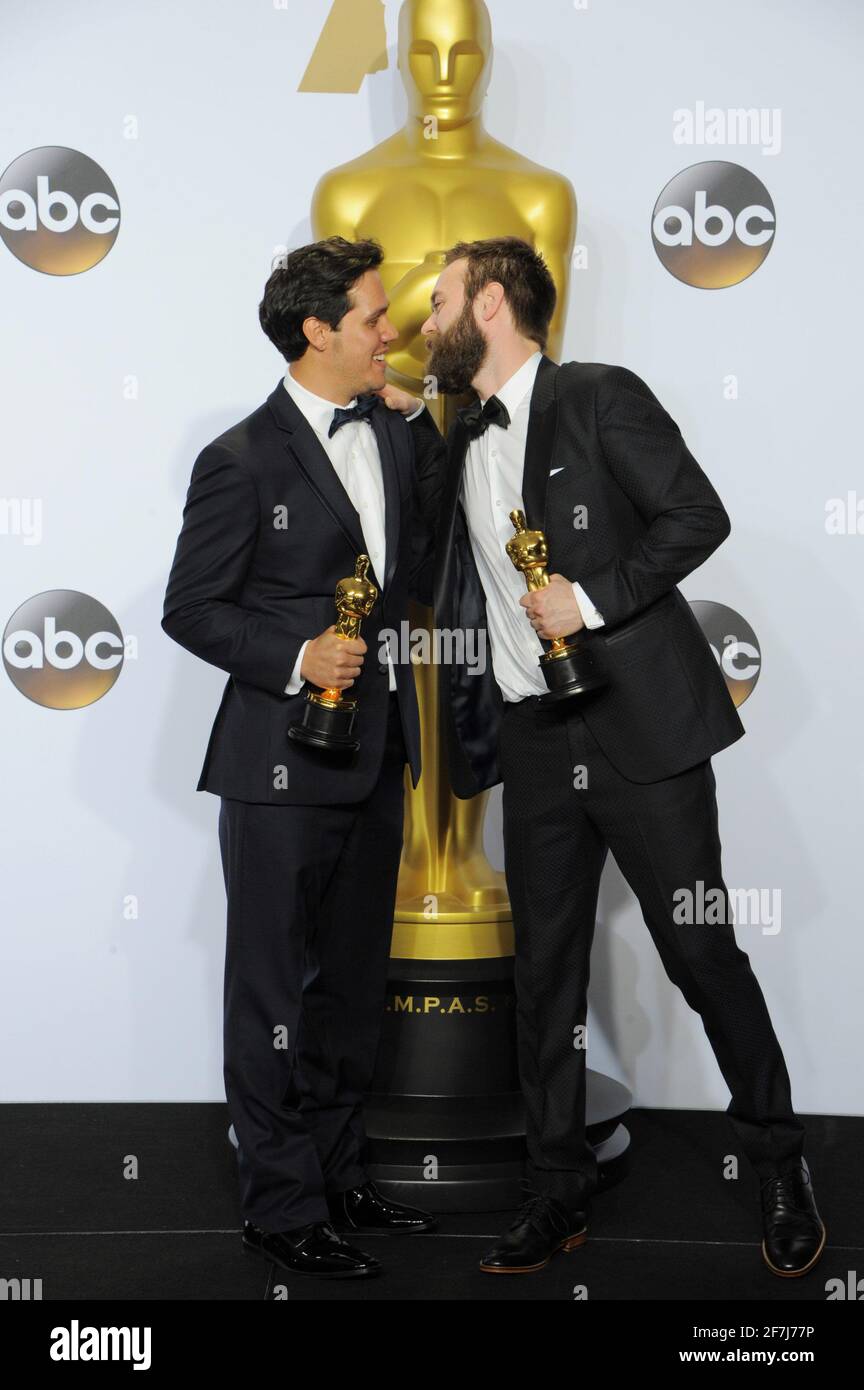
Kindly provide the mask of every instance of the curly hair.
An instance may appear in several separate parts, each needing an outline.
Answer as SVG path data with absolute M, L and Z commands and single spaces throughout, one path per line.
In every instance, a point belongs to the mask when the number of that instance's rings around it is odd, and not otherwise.
M 350 242 L 338 235 L 295 249 L 283 257 L 267 281 L 259 308 L 259 321 L 264 332 L 288 362 L 295 361 L 303 355 L 309 344 L 301 326 L 308 316 L 315 316 L 337 331 L 341 320 L 351 307 L 348 291 L 368 270 L 378 268 L 385 254 L 379 243 L 373 239 Z

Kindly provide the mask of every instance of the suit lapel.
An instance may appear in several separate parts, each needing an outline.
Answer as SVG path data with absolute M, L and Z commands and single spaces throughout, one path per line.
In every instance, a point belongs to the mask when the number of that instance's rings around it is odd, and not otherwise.
M 554 455 L 558 418 L 556 387 L 558 365 L 543 354 L 539 363 L 532 392 L 525 452 L 522 491 L 524 511 L 528 528 L 544 530 L 545 526 L 546 498 L 550 468 Z
M 267 400 L 276 423 L 286 436 L 285 445 L 299 467 L 310 487 L 345 535 L 356 554 L 365 553 L 366 549 L 360 518 L 317 435 L 280 381 Z M 395 458 L 382 408 L 376 407 L 370 417 L 380 455 L 385 497 L 385 577 L 374 576 L 382 591 L 391 581 L 396 562 L 400 524 L 400 498 Z
M 460 489 L 468 442 L 468 431 L 458 416 L 451 426 L 447 436 L 446 476 L 438 511 L 440 528 L 436 541 L 436 568 L 433 601 L 434 610 L 438 618 L 446 624 L 454 596 L 452 581 L 454 561 L 455 532 Z
M 401 501 L 396 462 L 389 426 L 387 409 L 382 403 L 373 410 L 370 419 L 377 443 L 382 471 L 385 499 L 385 559 L 386 573 L 383 579 L 383 586 L 388 588 L 394 572 L 398 553 L 401 518 Z

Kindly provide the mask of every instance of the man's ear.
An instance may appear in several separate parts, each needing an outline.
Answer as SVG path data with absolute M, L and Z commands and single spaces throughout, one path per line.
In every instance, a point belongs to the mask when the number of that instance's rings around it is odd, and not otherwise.
M 302 330 L 310 347 L 321 352 L 326 346 L 328 336 L 331 330 L 329 326 L 317 317 L 309 315 L 302 323 Z
M 484 287 L 479 296 L 481 316 L 485 322 L 494 317 L 501 307 L 505 298 L 503 286 L 498 282 L 490 280 Z

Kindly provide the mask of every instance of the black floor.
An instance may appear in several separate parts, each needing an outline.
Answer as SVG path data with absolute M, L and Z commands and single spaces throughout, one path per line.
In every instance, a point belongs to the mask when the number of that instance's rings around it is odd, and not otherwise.
M 465 1300 L 573 1300 L 581 1296 L 594 1300 L 826 1301 L 826 1280 L 864 1277 L 864 1118 L 808 1116 L 806 1152 L 828 1238 L 823 1258 L 809 1276 L 781 1280 L 762 1264 L 757 1177 L 745 1164 L 737 1181 L 725 1181 L 717 1172 L 716 1153 L 734 1151 L 731 1129 L 724 1113 L 634 1109 L 627 1119 L 632 1138 L 629 1176 L 594 1199 L 586 1246 L 555 1257 L 546 1270 L 529 1276 L 485 1276 L 476 1267 L 481 1253 L 508 1223 L 507 1213 L 442 1217 L 438 1234 L 412 1237 L 367 1236 L 359 1242 L 387 1266 L 378 1278 L 329 1282 L 293 1277 L 242 1251 L 233 1148 L 227 1143 L 228 1114 L 222 1104 L 44 1104 L 3 1106 L 0 1112 L 0 1279 L 41 1280 L 42 1300 Z

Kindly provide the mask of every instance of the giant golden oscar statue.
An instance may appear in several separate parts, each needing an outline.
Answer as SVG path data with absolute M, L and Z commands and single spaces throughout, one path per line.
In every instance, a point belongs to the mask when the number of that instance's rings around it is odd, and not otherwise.
M 558 302 L 550 333 L 549 355 L 559 357 L 576 220 L 575 196 L 570 182 L 501 144 L 483 129 L 482 107 L 492 68 L 491 26 L 484 0 L 406 0 L 399 15 L 399 67 L 409 98 L 409 118 L 403 128 L 361 156 L 323 175 L 315 189 L 312 208 L 313 236 L 375 237 L 386 250 L 381 272 L 400 339 L 388 357 L 390 379 L 419 396 L 423 394 L 426 350 L 419 328 L 429 315 L 431 291 L 443 263 L 443 252 L 456 241 L 517 234 L 542 252 L 556 283 Z M 512 928 L 503 874 L 492 870 L 482 849 L 482 826 L 487 794 L 461 802 L 448 791 L 445 754 L 438 737 L 435 694 L 436 666 L 416 666 L 421 707 L 423 775 L 416 792 L 407 785 L 406 830 L 392 953 L 398 958 L 451 960 L 512 954 Z M 444 430 L 456 403 L 439 398 L 427 402 Z M 430 609 L 412 615 L 412 626 L 429 625 Z
M 365 1109 L 375 1174 L 403 1196 L 443 1210 L 501 1208 L 518 1200 L 524 1132 L 516 1066 L 512 981 L 513 927 L 503 874 L 490 866 L 482 846 L 487 792 L 464 802 L 450 792 L 443 741 L 439 739 L 436 692 L 438 669 L 432 663 L 415 666 L 422 727 L 422 779 L 414 792 L 407 771 L 405 840 L 394 924 L 390 994 L 376 1081 L 376 1095 Z M 541 251 L 557 285 L 558 301 L 549 336 L 549 355 L 559 360 L 576 223 L 576 197 L 569 181 L 495 140 L 484 128 L 481 112 L 492 68 L 491 24 L 484 0 L 405 0 L 399 15 L 398 66 L 408 95 L 409 113 L 405 126 L 367 152 L 321 176 L 312 199 L 313 236 L 378 239 L 386 254 L 381 273 L 400 338 L 388 358 L 390 380 L 419 396 L 424 395 L 426 348 L 420 333 L 446 249 L 458 241 L 505 235 L 520 236 Z M 459 401 L 426 400 L 444 432 Z M 439 1183 L 417 1182 L 417 1166 L 428 1159 L 440 1164 Z M 432 610 L 413 606 L 410 627 L 431 630 Z M 375 1168 L 374 1161 L 390 1143 L 386 1166 Z

